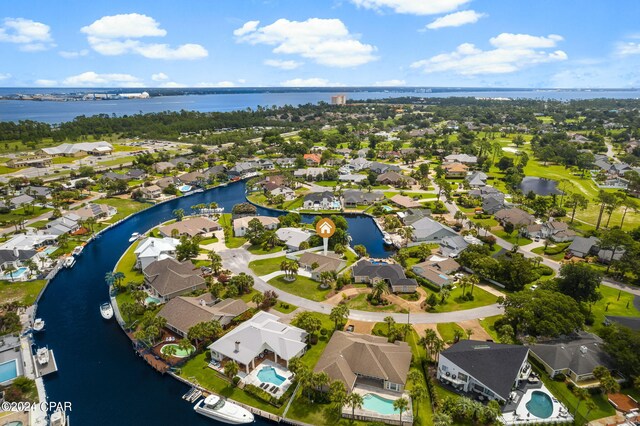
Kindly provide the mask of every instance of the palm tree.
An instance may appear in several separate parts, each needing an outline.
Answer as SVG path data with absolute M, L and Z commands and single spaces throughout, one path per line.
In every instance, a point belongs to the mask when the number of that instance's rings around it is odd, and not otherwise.
M 413 237 L 414 233 L 414 232 L 413 228 L 409 226 L 402 227 L 399 233 L 404 239 L 404 247 L 408 246 L 408 244 L 409 240 Z
M 298 262 L 294 260 L 292 260 L 290 261 L 289 270 L 291 278 L 295 279 L 295 278 L 298 274 L 299 266 Z
M 221 269 L 222 269 L 222 259 L 220 255 L 211 250 L 208 257 L 211 263 L 210 264 L 211 268 L 216 276 L 219 274 Z
M 448 426 L 454 423 L 450 415 L 444 412 L 436 412 L 433 417 L 433 426 Z
M 467 328 L 469 329 L 465 329 L 465 333 L 467 334 L 467 339 L 470 340 L 472 335 L 474 334 L 474 333 L 473 329 Z
M 23 262 L 24 266 L 26 266 L 32 274 L 37 272 L 38 271 L 38 267 L 36 263 L 33 259 L 28 259 Z
M 90 217 L 86 219 L 85 224 L 89 228 L 90 234 L 92 234 L 94 229 L 94 226 L 97 222 L 95 218 L 94 217 Z
M 252 297 L 251 301 L 256 304 L 256 307 L 260 307 L 264 300 L 264 297 L 262 293 L 257 293 Z
M 394 318 L 390 316 L 388 316 L 383 319 L 383 321 L 387 324 L 388 328 L 388 336 L 391 336 L 391 331 L 394 326 L 395 326 L 396 322 Z
M 321 272 L 319 277 L 321 284 L 320 288 L 331 288 L 331 284 L 334 282 L 334 278 L 335 270 L 334 272 L 330 271 L 325 271 Z
M 416 402 L 420 400 L 424 399 L 427 393 L 426 388 L 421 384 L 417 384 L 416 386 L 415 382 L 413 387 L 409 392 L 410 398 L 411 396 L 412 401 Z M 416 403 L 414 406 L 415 407 L 416 415 L 418 414 L 418 410 L 419 404 Z
M 182 209 L 174 209 L 172 213 L 178 222 L 183 220 L 181 219 L 183 219 L 185 215 L 185 211 Z
M 462 337 L 464 333 L 462 329 L 456 328 L 454 331 L 454 342 L 458 342 Z
M 172 345 L 167 345 L 162 348 L 161 353 L 164 359 L 167 360 L 172 357 L 176 355 L 177 351 L 177 350 L 176 346 Z
M 232 378 L 238 374 L 239 368 L 238 364 L 234 361 L 233 360 L 231 361 L 226 363 L 224 367 L 224 373 L 227 377 Z
M 589 393 L 587 389 L 575 386 L 572 392 L 578 400 L 578 402 L 574 413 L 574 417 L 577 415 L 581 402 L 587 400 L 589 397 Z
M 351 407 L 352 411 L 352 419 L 355 419 L 355 410 L 356 408 L 361 409 L 363 405 L 364 401 L 363 396 L 355 392 L 353 392 L 347 396 L 346 400 L 346 404 Z
M 109 286 L 113 286 L 116 281 L 116 279 L 113 272 L 112 271 L 108 271 L 105 275 L 105 281 L 108 285 Z
M 16 268 L 13 264 L 10 264 L 6 266 L 4 271 L 6 276 L 7 272 L 8 273 L 12 282 L 14 281 L 13 274 L 17 269 Z
M 446 300 L 447 300 L 450 295 L 450 290 L 446 288 L 442 288 L 440 289 L 441 303 L 442 303 Z
M 113 277 L 115 280 L 116 287 L 119 287 L 122 281 L 125 277 L 125 275 L 123 272 L 119 271 L 118 271 L 113 274 Z
M 280 270 L 284 272 L 285 279 L 289 278 L 290 267 L 290 263 L 289 260 L 285 259 L 280 264 Z
M 379 303 L 381 300 L 382 295 L 388 293 L 388 286 L 387 282 L 383 280 L 378 280 L 380 281 L 375 282 L 372 287 L 372 298 L 377 300 Z
M 281 240 L 278 238 L 277 234 L 273 231 L 269 231 L 265 233 L 264 238 L 264 244 L 267 249 L 272 249 L 280 244 L 281 244 Z
M 178 349 L 179 349 L 186 352 L 192 350 L 192 346 L 188 339 L 184 339 L 183 337 L 178 343 Z
M 349 310 L 347 305 L 341 304 L 334 307 L 331 311 L 329 316 L 332 321 L 334 321 L 335 329 L 338 329 L 338 324 L 349 317 Z
M 394 410 L 398 410 L 399 412 L 400 425 L 402 425 L 402 413 L 407 409 L 409 405 L 409 401 L 406 398 L 402 397 L 397 399 L 393 402 L 393 406 Z

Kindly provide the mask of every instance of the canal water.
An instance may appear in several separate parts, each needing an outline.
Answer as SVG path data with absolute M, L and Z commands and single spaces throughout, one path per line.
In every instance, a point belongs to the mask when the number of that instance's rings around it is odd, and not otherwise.
M 181 198 L 150 208 L 114 227 L 86 247 L 73 268 L 63 270 L 51 281 L 38 306 L 38 316 L 46 320 L 46 330 L 34 337 L 38 346 L 46 345 L 54 351 L 59 372 L 44 378 L 49 401 L 68 401 L 72 403 L 71 420 L 74 426 L 97 425 L 209 425 L 218 423 L 194 413 L 191 405 L 180 398 L 189 388 L 169 376 L 160 375 L 135 354 L 128 339 L 114 320 L 105 322 L 100 315 L 98 306 L 108 300 L 108 290 L 104 280 L 105 273 L 112 269 L 129 244 L 128 239 L 133 232 L 143 232 L 171 218 L 173 209 L 181 208 L 190 211 L 190 206 L 202 203 L 216 202 L 229 213 L 233 205 L 244 201 L 245 184 L 241 182 Z M 387 257 L 390 253 L 384 250 L 381 234 L 371 218 L 364 216 L 347 217 L 352 244 L 364 244 L 373 257 Z M 278 213 L 259 208 L 258 214 L 274 216 Z M 305 215 L 302 220 L 310 223 L 313 216 Z M 269 423 L 258 418 L 257 425 Z

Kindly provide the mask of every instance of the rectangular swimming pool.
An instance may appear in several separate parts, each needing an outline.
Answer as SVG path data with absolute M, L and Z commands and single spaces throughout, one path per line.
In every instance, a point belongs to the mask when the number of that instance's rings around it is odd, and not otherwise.
M 15 359 L 4 363 L 0 364 L 0 384 L 3 384 L 14 379 L 18 376 L 17 362 Z
M 10 274 L 8 272 L 4 272 L 2 276 L 0 276 L 0 279 L 7 280 L 12 280 L 21 279 L 23 275 L 27 273 L 30 270 L 26 267 L 21 267 L 15 270 Z

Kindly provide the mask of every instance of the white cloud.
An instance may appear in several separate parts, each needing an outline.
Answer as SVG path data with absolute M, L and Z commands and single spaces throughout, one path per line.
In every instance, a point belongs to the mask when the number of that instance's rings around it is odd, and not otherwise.
M 230 81 L 221 81 L 216 83 L 210 82 L 202 82 L 196 85 L 196 87 L 211 87 L 224 88 L 235 87 L 236 85 L 234 82 Z
M 39 51 L 48 49 L 55 46 L 50 31 L 50 27 L 46 24 L 23 18 L 5 18 L 0 28 L 0 42 L 5 42 L 18 44 L 20 49 L 27 52 Z
M 101 17 L 90 25 L 81 28 L 81 32 L 85 33 L 90 46 L 97 52 L 103 55 L 112 56 L 127 54 L 137 54 L 150 59 L 179 60 L 189 60 L 200 59 L 208 56 L 207 50 L 199 44 L 187 43 L 174 48 L 167 44 L 149 43 L 144 43 L 137 39 L 145 37 L 166 37 L 167 31 L 161 28 L 159 23 L 149 16 L 133 13 L 108 16 Z
M 619 56 L 627 56 L 640 54 L 640 43 L 632 42 L 621 42 L 616 45 L 615 54 Z
M 263 61 L 265 65 L 278 68 L 285 70 L 292 70 L 300 67 L 304 63 L 298 61 L 290 60 L 284 60 L 271 59 Z
M 469 2 L 471 0 L 351 0 L 356 6 L 374 10 L 381 11 L 387 8 L 391 9 L 397 13 L 403 14 L 426 15 L 430 15 L 450 12 Z
M 412 68 L 422 69 L 425 73 L 450 72 L 461 75 L 500 74 L 512 73 L 529 66 L 543 63 L 563 61 L 568 58 L 566 53 L 561 50 L 550 51 L 546 50 L 534 50 L 554 47 L 558 41 L 562 40 L 561 36 L 553 35 L 545 37 L 539 37 L 522 34 L 512 34 L 504 33 L 490 39 L 490 43 L 496 49 L 488 50 L 483 50 L 470 43 L 460 44 L 455 51 L 434 56 L 428 59 L 417 61 L 411 64 Z
M 55 80 L 47 79 L 37 79 L 39 80 L 35 80 L 34 84 L 38 86 L 47 87 L 51 87 L 59 85 L 57 84 L 59 83 Z
M 238 79 L 238 81 L 237 79 L 238 83 L 242 84 L 246 83 L 246 80 L 244 79 Z
M 187 85 L 180 83 L 172 81 L 168 81 L 170 82 L 165 82 L 159 85 L 159 87 L 166 88 L 181 88 L 188 87 Z
M 365 64 L 378 59 L 373 55 L 377 47 L 358 41 L 356 35 L 350 33 L 348 29 L 340 19 L 329 19 L 311 18 L 305 21 L 290 21 L 286 19 L 280 19 L 269 25 L 260 27 L 258 21 L 251 21 L 235 31 L 237 41 L 254 45 L 259 44 L 274 46 L 273 52 L 277 54 L 299 55 L 304 58 L 309 59 L 319 64 L 332 67 L 351 67 Z
M 390 80 L 378 81 L 373 84 L 373 86 L 383 87 L 387 87 L 402 86 L 406 85 L 406 81 L 404 80 L 396 79 L 392 79 Z
M 142 87 L 143 83 L 136 77 L 129 74 L 114 73 L 104 74 L 100 74 L 90 71 L 73 76 L 68 77 L 64 79 L 62 84 L 66 86 L 77 87 Z
M 160 72 L 161 73 L 152 74 L 151 79 L 156 82 L 168 80 L 169 78 L 169 76 L 164 73 Z
M 10 78 L 13 76 L 9 73 L 0 73 L 0 80 L 5 80 Z
M 426 26 L 427 29 L 438 29 L 448 27 L 458 27 L 463 25 L 476 23 L 480 18 L 487 16 L 486 14 L 477 12 L 473 10 L 466 10 L 463 11 L 452 13 L 438 18 Z
M 281 86 L 290 87 L 330 87 L 345 86 L 341 83 L 330 82 L 329 80 L 321 78 L 309 78 L 305 79 L 299 78 L 295 78 L 280 83 Z
M 83 49 L 79 51 L 59 51 L 58 53 L 61 57 L 69 59 L 72 59 L 88 55 L 89 51 L 87 49 Z

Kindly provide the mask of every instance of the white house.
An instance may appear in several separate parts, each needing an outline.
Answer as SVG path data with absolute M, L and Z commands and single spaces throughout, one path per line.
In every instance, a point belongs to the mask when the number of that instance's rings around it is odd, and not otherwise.
M 334 194 L 330 191 L 325 191 L 323 192 L 313 192 L 305 195 L 303 205 L 303 209 L 310 210 L 324 210 L 341 209 L 341 204 L 340 199 L 334 196 Z
M 298 228 L 288 227 L 284 227 L 277 229 L 276 234 L 278 238 L 286 244 L 288 250 L 293 251 L 297 251 L 301 243 L 306 241 L 313 235 L 305 230 Z
M 149 237 L 139 243 L 134 252 L 136 256 L 136 269 L 144 270 L 150 263 L 168 257 L 174 257 L 177 245 L 179 244 L 179 240 L 172 238 L 159 238 Z
M 279 220 L 277 218 L 265 216 L 246 216 L 234 220 L 233 225 L 234 235 L 237 237 L 241 237 L 245 235 L 248 228 L 249 222 L 254 219 L 257 219 L 261 222 L 265 229 L 272 230 L 277 228 L 279 224 Z
M 291 359 L 302 356 L 305 352 L 307 345 L 306 340 L 308 333 L 302 329 L 279 322 L 280 318 L 267 312 L 261 311 L 207 347 L 211 353 L 211 358 L 220 361 L 228 358 L 243 366 L 247 374 L 255 367 L 255 358 L 273 355 L 274 361 L 283 360 L 288 364 Z

